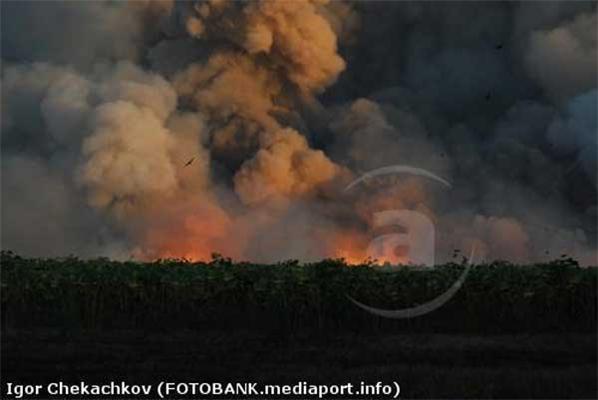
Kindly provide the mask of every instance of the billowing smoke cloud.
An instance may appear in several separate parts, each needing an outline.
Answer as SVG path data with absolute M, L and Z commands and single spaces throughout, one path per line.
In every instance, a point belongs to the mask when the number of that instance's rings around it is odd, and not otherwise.
M 212 253 L 259 261 L 344 257 L 352 261 L 364 260 L 368 243 L 380 233 L 374 216 L 379 210 L 408 209 L 424 214 L 435 224 L 437 262 L 474 246 L 484 258 L 535 261 L 567 254 L 596 265 L 596 105 L 596 4 L 589 2 L 533 4 L 400 2 L 252 1 L 211 0 L 190 2 L 3 3 L 2 144 L 2 247 L 33 255 L 77 254 L 83 256 L 209 258 Z M 399 164 L 422 168 L 451 181 L 450 189 L 418 177 L 398 176 L 369 180 L 354 191 L 343 190 L 350 181 L 369 169 Z M 41 14 L 54 16 L 63 24 L 44 27 L 34 21 Z M 406 261 L 399 248 L 387 258 Z
M 530 73 L 552 97 L 557 99 L 568 98 L 572 96 L 591 89 L 595 87 L 597 66 L 597 59 L 596 12 L 579 14 L 571 21 L 549 30 L 542 30 L 533 32 L 529 40 L 529 48 L 525 57 Z

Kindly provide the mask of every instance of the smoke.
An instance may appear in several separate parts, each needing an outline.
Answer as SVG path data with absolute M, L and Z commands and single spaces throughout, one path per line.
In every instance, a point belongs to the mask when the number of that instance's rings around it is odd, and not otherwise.
M 174 257 L 209 259 L 212 253 L 258 261 L 343 257 L 356 262 L 365 259 L 368 243 L 380 233 L 375 214 L 380 210 L 409 209 L 428 217 L 436 228 L 436 261 L 450 260 L 457 249 L 466 252 L 473 244 L 486 259 L 500 258 L 523 262 L 572 255 L 586 264 L 596 264 L 597 175 L 596 8 L 594 2 L 550 2 L 544 7 L 526 3 L 330 2 L 323 0 L 242 2 L 211 0 L 191 2 L 2 3 L 2 172 L 2 247 L 30 255 L 77 255 L 145 258 Z M 344 188 L 364 171 L 395 164 L 409 165 L 430 171 L 452 182 L 450 190 L 418 177 L 400 176 L 375 179 L 348 193 Z M 36 17 L 51 15 L 62 24 L 37 24 Z M 406 261 L 399 249 L 387 259 Z
M 211 40 L 224 40 L 243 49 L 246 57 L 264 56 L 270 70 L 277 69 L 291 82 L 303 90 L 310 92 L 318 92 L 333 83 L 345 66 L 343 59 L 337 54 L 337 40 L 334 28 L 325 16 L 335 15 L 332 10 L 324 14 L 319 11 L 328 3 L 320 0 L 306 0 L 308 1 L 260 2 L 240 3 L 221 1 L 211 1 L 185 5 L 185 26 L 189 34 L 196 38 Z
M 571 21 L 552 29 L 536 31 L 532 33 L 529 39 L 529 48 L 526 56 L 526 63 L 530 74 L 550 96 L 558 100 L 567 98 L 591 89 L 595 86 L 597 66 L 597 39 L 595 29 L 597 21 L 595 12 L 593 13 L 582 13 L 578 15 Z

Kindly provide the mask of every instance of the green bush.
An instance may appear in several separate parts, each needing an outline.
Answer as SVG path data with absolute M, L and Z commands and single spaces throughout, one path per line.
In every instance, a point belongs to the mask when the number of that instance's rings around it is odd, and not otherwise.
M 597 268 L 581 268 L 573 259 L 562 259 L 544 264 L 521 266 L 500 262 L 475 266 L 459 292 L 447 304 L 427 315 L 407 320 L 388 320 L 371 315 L 350 302 L 347 295 L 369 305 L 384 308 L 402 308 L 424 303 L 448 289 L 463 271 L 464 265 L 448 264 L 429 269 L 404 266 L 389 271 L 373 265 L 348 266 L 341 260 L 327 260 L 303 265 L 294 261 L 268 265 L 235 262 L 218 256 L 210 263 L 195 263 L 184 260 L 160 260 L 152 263 L 112 261 L 106 258 L 83 260 L 73 257 L 54 259 L 29 259 L 4 251 L 1 257 L 2 316 L 4 328 L 46 326 L 70 329 L 138 328 L 155 329 L 242 329 L 290 332 L 309 330 L 323 332 L 350 331 L 477 332 L 576 331 L 591 332 L 596 331 Z

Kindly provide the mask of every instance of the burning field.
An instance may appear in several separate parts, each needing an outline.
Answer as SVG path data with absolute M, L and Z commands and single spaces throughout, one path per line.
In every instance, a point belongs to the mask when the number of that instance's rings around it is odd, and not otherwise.
M 259 0 L 15 1 L 1 1 L 1 263 L 2 397 L 11 398 L 7 390 L 63 381 L 76 388 L 83 384 L 184 382 L 312 383 L 399 382 L 403 398 L 596 398 L 596 318 L 598 271 L 598 181 L 597 3 L 593 1 L 387 1 Z
M 175 2 L 169 0 L 124 2 L 3 2 L 2 71 L 2 248 L 31 256 L 76 256 L 147 260 L 178 258 L 208 261 L 215 252 L 239 261 L 274 262 L 289 259 L 309 261 L 341 257 L 354 264 L 370 258 L 393 263 L 423 263 L 408 250 L 422 241 L 416 234 L 400 246 L 391 238 L 411 234 L 405 220 L 379 225 L 376 214 L 389 209 L 420 214 L 433 225 L 434 240 L 427 249 L 439 263 L 452 260 L 455 252 L 468 253 L 473 246 L 480 260 L 545 261 L 566 254 L 586 265 L 596 265 L 596 6 L 595 2 L 489 3 L 274 1 L 233 2 L 224 0 Z M 346 187 L 369 171 L 396 165 L 423 170 L 450 183 L 449 189 L 421 176 L 395 175 L 370 179 L 348 192 Z M 378 250 L 372 254 L 371 243 L 378 238 Z M 61 23 L 38 24 L 48 17 Z

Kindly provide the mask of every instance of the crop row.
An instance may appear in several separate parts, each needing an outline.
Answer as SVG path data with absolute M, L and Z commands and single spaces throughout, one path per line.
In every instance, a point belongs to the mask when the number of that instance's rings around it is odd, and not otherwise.
M 384 330 L 438 332 L 484 331 L 497 332 L 546 331 L 596 331 L 597 268 L 580 268 L 571 258 L 543 264 L 521 266 L 498 262 L 473 267 L 461 289 L 447 304 L 425 316 L 407 320 L 389 320 L 371 315 L 351 303 L 348 296 L 375 307 L 390 309 L 410 307 L 426 302 L 447 290 L 463 271 L 464 265 L 448 264 L 430 269 L 401 267 L 390 270 L 371 265 L 347 266 L 340 260 L 328 260 L 304 265 L 293 261 L 269 265 L 233 262 L 218 257 L 209 263 L 193 263 L 182 260 L 162 260 L 151 263 L 113 261 L 106 259 L 82 260 L 77 258 L 43 259 L 22 258 L 12 253 L 3 252 L 1 258 L 1 294 L 3 327 L 43 326 L 79 329 L 123 328 L 174 329 L 259 329 L 289 332 L 302 330 L 333 331 L 340 329 L 356 331 Z

